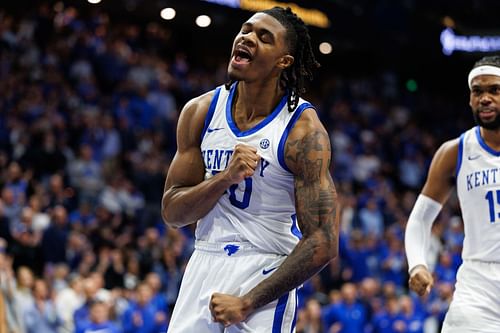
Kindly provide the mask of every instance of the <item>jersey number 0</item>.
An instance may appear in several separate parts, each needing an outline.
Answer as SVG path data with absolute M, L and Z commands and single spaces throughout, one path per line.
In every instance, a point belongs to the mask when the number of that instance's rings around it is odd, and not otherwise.
M 243 196 L 240 201 L 236 196 L 236 191 L 238 188 L 238 184 L 233 184 L 229 189 L 229 199 L 232 205 L 241 209 L 244 209 L 248 207 L 250 202 L 250 199 L 252 191 L 252 178 L 248 177 L 244 179 L 245 187 L 244 194 L 243 192 Z

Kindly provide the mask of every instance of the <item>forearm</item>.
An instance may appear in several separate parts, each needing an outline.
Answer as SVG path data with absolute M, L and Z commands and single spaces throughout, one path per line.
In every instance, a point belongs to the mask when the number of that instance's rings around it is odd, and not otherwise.
M 251 312 L 256 309 L 263 306 L 276 299 L 291 290 L 298 287 L 322 269 L 334 256 L 329 255 L 331 249 L 325 244 L 319 245 L 315 236 L 310 238 L 301 240 L 296 247 L 274 274 L 267 279 L 263 281 L 243 297 L 248 303 Z
M 303 237 L 275 273 L 254 288 L 245 296 L 252 310 L 260 307 L 278 298 L 285 293 L 299 286 L 318 272 L 338 255 L 338 233 L 336 211 L 337 204 L 335 191 L 332 182 L 330 187 L 315 192 L 316 196 L 308 191 L 303 191 L 304 197 L 299 198 L 297 211 L 303 233 Z
M 422 194 L 418 198 L 413 208 L 407 223 L 405 234 L 405 249 L 407 257 L 409 272 L 415 267 L 421 265 L 427 267 L 426 258 L 426 254 L 428 250 L 431 233 L 432 224 L 439 213 L 441 209 L 442 205 L 438 202 Z
M 215 205 L 219 199 L 225 192 L 228 187 L 232 185 L 224 176 L 223 171 L 206 180 L 194 186 L 179 187 L 173 186 L 165 190 L 162 200 L 162 217 L 166 224 L 173 227 L 181 227 L 195 222 L 207 214 Z

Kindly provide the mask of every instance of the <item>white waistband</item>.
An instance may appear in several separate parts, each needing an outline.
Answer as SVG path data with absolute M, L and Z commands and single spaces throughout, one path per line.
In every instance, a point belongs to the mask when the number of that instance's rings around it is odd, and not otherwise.
M 256 247 L 249 242 L 209 242 L 200 240 L 196 240 L 194 246 L 196 250 L 218 254 L 228 256 L 237 256 L 254 254 L 258 253 L 263 254 L 270 254 Z
M 463 263 L 474 264 L 491 265 L 500 265 L 500 262 L 488 261 L 479 260 L 475 259 L 463 259 Z

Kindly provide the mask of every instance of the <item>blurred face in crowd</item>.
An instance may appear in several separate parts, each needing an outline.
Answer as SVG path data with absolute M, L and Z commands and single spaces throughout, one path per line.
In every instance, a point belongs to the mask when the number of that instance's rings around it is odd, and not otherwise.
M 356 300 L 357 294 L 356 286 L 351 283 L 347 283 L 342 286 L 341 293 L 344 300 L 347 304 L 354 304 Z
M 83 285 L 84 292 L 87 298 L 87 299 L 91 299 L 95 297 L 99 288 L 94 278 L 89 277 L 84 280 Z
M 34 280 L 33 273 L 28 267 L 22 266 L 18 268 L 17 275 L 18 286 L 24 288 L 30 288 L 33 286 Z
M 137 291 L 137 301 L 140 305 L 144 305 L 148 304 L 152 297 L 152 291 L 150 287 L 146 284 L 142 284 L 138 286 Z
M 103 302 L 96 302 L 94 303 L 93 303 L 90 309 L 90 318 L 93 323 L 101 324 L 109 320 L 109 309 L 107 305 Z
M 282 70 L 279 66 L 284 61 L 289 64 L 293 63 L 293 57 L 287 54 L 288 50 L 286 42 L 286 36 L 287 32 L 284 26 L 280 22 L 270 15 L 263 13 L 256 13 L 246 22 L 242 26 L 240 31 L 234 40 L 232 53 L 228 69 L 229 77 L 233 80 L 242 80 L 249 82 L 274 77 L 278 78 Z
M 49 295 L 49 291 L 47 285 L 45 281 L 41 279 L 37 279 L 36 281 L 35 279 L 33 290 L 33 296 L 38 299 L 46 299 Z
M 470 106 L 471 106 L 474 118 L 477 124 L 486 129 L 493 130 L 500 130 L 500 76 L 492 75 L 479 75 L 472 80 L 470 96 Z
M 401 311 L 404 313 L 408 314 L 412 314 L 413 312 L 413 308 L 414 308 L 412 299 L 408 296 L 404 295 L 405 296 L 401 296 L 399 303 L 400 302 Z
M 8 174 L 9 178 L 13 181 L 16 181 L 20 179 L 22 175 L 22 171 L 18 163 L 14 162 L 13 162 L 9 165 L 8 170 Z
M 157 273 L 151 272 L 149 273 L 148 273 L 145 279 L 145 282 L 150 286 L 153 291 L 158 292 L 161 288 L 161 282 L 162 284 L 160 277 Z

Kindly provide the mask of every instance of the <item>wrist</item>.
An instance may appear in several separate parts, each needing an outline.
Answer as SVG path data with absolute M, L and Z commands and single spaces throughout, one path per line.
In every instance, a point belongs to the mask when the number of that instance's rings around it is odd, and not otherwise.
M 253 300 L 248 296 L 246 295 L 241 297 L 242 305 L 242 309 L 245 316 L 246 317 L 255 310 L 255 308 Z
M 225 169 L 217 174 L 217 175 L 215 176 L 220 175 L 221 178 L 220 181 L 223 184 L 224 188 L 227 188 L 234 184 L 235 184 L 239 183 L 234 181 L 232 176 L 227 168 Z
M 422 264 L 417 264 L 409 270 L 409 275 L 411 276 L 416 272 L 422 270 L 428 271 L 428 269 L 426 265 Z

